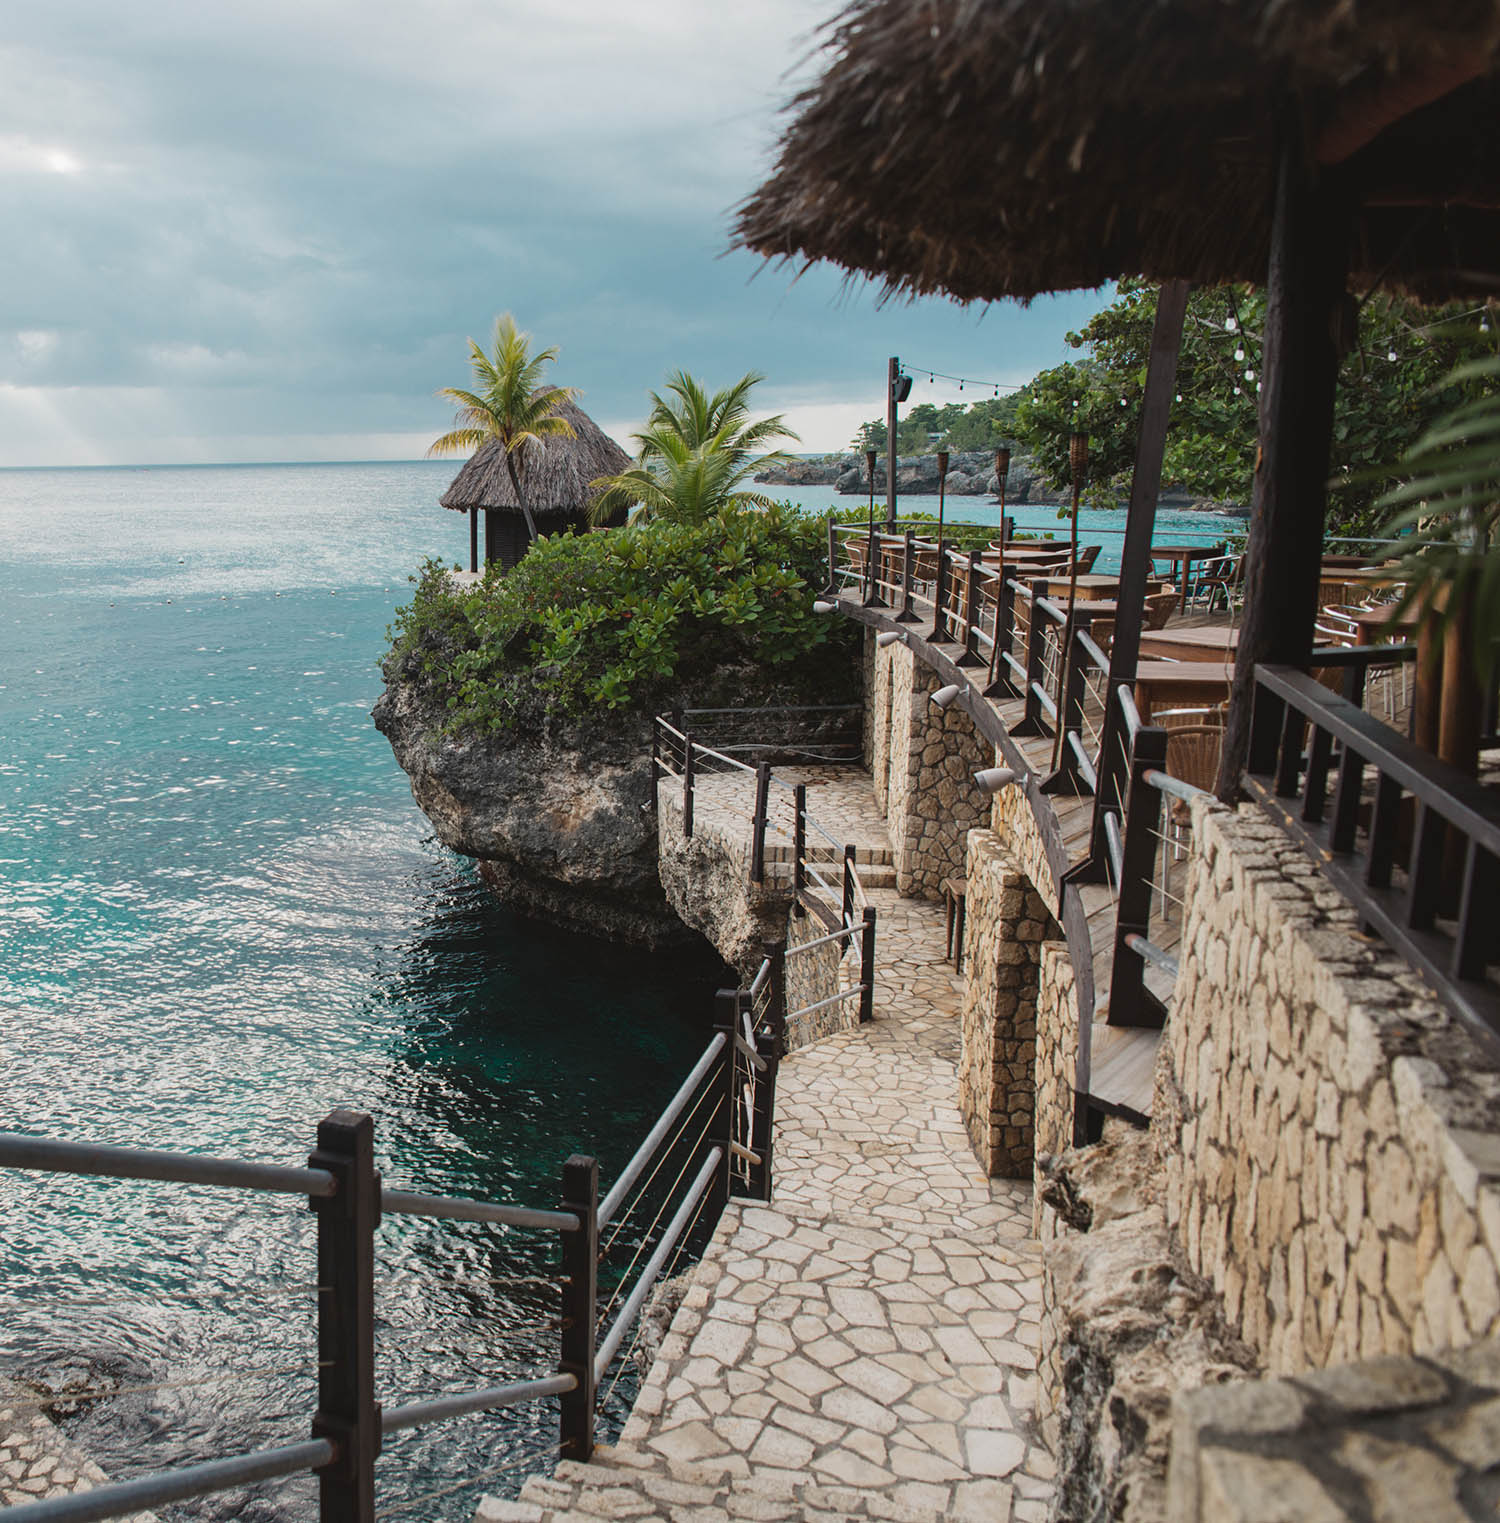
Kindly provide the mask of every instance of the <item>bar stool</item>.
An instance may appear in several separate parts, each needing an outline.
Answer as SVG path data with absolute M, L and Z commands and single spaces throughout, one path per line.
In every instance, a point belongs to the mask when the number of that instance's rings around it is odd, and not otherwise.
M 955 971 L 962 971 L 967 880 L 963 877 L 949 877 L 941 882 L 941 892 L 945 908 L 946 925 L 945 929 L 946 945 L 945 957 L 953 964 Z

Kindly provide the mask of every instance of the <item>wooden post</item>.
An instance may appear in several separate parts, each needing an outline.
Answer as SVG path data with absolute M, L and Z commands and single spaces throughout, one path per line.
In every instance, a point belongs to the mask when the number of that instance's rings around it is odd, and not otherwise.
M 805 881 L 806 831 L 806 784 L 799 783 L 794 786 L 793 897 L 794 909 L 799 905 Z
M 495 512 L 487 507 L 484 512 L 485 546 L 485 561 L 487 565 L 500 558 Z
M 1131 752 L 1127 804 L 1124 823 L 1122 865 L 1118 889 L 1108 1019 L 1111 1026 L 1162 1026 L 1162 1010 L 1145 986 L 1145 960 L 1125 944 L 1131 933 L 1147 938 L 1162 811 L 1162 794 L 1144 779 L 1146 770 L 1165 768 L 1167 731 L 1148 725 L 1137 730 Z
M 1002 568 L 998 583 L 995 638 L 988 675 L 989 683 L 984 693 L 988 697 L 1016 696 L 1017 692 L 1005 655 L 1013 653 L 1014 642 L 1015 592 Z
M 1281 116 L 1261 371 L 1260 450 L 1254 481 L 1246 565 L 1244 612 L 1216 792 L 1226 801 L 1236 796 L 1248 753 L 1256 691 L 1252 673 L 1257 662 L 1307 668 L 1314 635 L 1334 405 L 1343 333 L 1348 325 L 1346 284 L 1351 227 L 1350 198 L 1335 172 L 1315 168 L 1305 143 L 1299 107 L 1288 101 Z
M 1115 695 L 1120 685 L 1133 683 L 1138 661 L 1145 592 L 1151 568 L 1150 550 L 1189 286 L 1185 280 L 1164 281 L 1158 295 L 1121 561 L 1116 625 L 1111 647 L 1098 762 L 1098 782 L 1088 857 L 1077 875 L 1081 880 L 1103 882 L 1106 876 L 1107 846 L 1104 831 L 1104 815 L 1124 809 L 1124 771 L 1118 743 L 1124 721 Z
M 1022 695 L 1025 705 L 1022 718 L 1012 729 L 1013 734 L 1019 736 L 1047 735 L 1044 713 L 1035 690 L 1042 676 L 1045 650 L 1045 627 L 1048 617 L 1037 609 L 1037 601 L 1045 596 L 1048 583 L 1045 579 L 1032 579 L 1029 584 L 1030 596 L 1030 607 L 1027 637 L 1025 690 Z
M 682 805 L 684 837 L 692 840 L 694 820 L 694 786 L 695 782 L 693 752 L 693 742 L 690 734 L 684 732 L 683 798 Z
M 320 1523 L 374 1523 L 374 1464 L 381 1447 L 380 1411 L 374 1393 L 374 1233 L 380 1218 L 380 1178 L 373 1163 L 373 1121 L 368 1114 L 336 1109 L 319 1124 L 316 1150 L 309 1156 L 309 1167 L 332 1172 L 339 1183 L 335 1195 L 310 1201 L 317 1220 L 319 1402 L 312 1426 L 313 1437 L 332 1439 L 339 1449 L 336 1459 L 318 1472 L 320 1484 Z
M 715 1029 L 727 1037 L 718 1068 L 709 1081 L 716 1091 L 715 1107 L 709 1133 L 710 1142 L 722 1149 L 723 1156 L 716 1180 L 709 1190 L 705 1216 L 710 1225 L 717 1221 L 731 1193 L 733 1159 L 731 1143 L 734 1139 L 737 1101 L 736 1082 L 738 1067 L 735 1039 L 739 1032 L 742 994 L 736 989 L 717 991 Z
M 863 909 L 861 931 L 861 970 L 862 986 L 859 1009 L 859 1019 L 861 1024 L 870 1022 L 873 1018 L 873 992 L 876 926 L 876 911 L 871 905 Z
M 841 924 L 846 927 L 853 924 L 855 863 L 856 847 L 852 844 L 846 844 L 842 864 L 842 883 Z
M 759 763 L 756 770 L 756 788 L 752 830 L 753 828 L 750 875 L 753 882 L 759 884 L 764 882 L 765 843 L 767 827 L 768 801 L 771 770 L 769 763 Z
M 562 1302 L 559 1373 L 574 1375 L 579 1384 L 560 1398 L 561 1457 L 585 1463 L 592 1454 L 596 1392 L 595 1367 L 597 1323 L 598 1201 L 598 1164 L 595 1158 L 574 1154 L 563 1167 L 561 1209 L 579 1216 L 581 1230 L 561 1233 Z
M 904 534 L 902 573 L 902 601 L 900 611 L 895 617 L 897 622 L 915 623 L 919 621 L 913 610 L 914 560 L 914 531 L 908 529 Z
M 892 356 L 888 361 L 886 476 L 886 531 L 894 534 L 897 518 L 897 470 L 898 466 L 897 443 L 897 385 L 900 374 L 900 362 L 898 357 Z
M 1043 793 L 1069 793 L 1077 795 L 1089 790 L 1088 786 L 1078 767 L 1078 756 L 1066 738 L 1071 734 L 1082 736 L 1082 716 L 1087 691 L 1086 680 L 1087 656 L 1078 636 L 1088 631 L 1092 622 L 1091 616 L 1084 612 L 1069 627 L 1070 635 L 1061 665 L 1058 698 L 1057 753 L 1053 771 L 1040 785 Z
M 478 506 L 470 506 L 469 513 L 470 567 L 470 572 L 477 572 L 479 568 L 478 563 Z
M 961 667 L 984 664 L 974 649 L 974 633 L 976 628 L 982 551 L 976 549 L 970 553 L 965 592 L 965 614 L 963 640 L 964 651 L 955 664 Z

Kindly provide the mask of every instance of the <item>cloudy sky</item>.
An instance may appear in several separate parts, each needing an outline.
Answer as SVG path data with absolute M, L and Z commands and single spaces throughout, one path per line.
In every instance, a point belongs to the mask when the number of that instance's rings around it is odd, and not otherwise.
M 768 374 L 761 401 L 791 414 L 809 450 L 842 446 L 859 421 L 882 411 L 886 356 L 954 374 L 1014 383 L 1063 356 L 1062 334 L 1100 303 L 1088 295 L 982 312 L 939 302 L 879 307 L 868 290 L 847 290 L 835 270 L 792 275 L 726 249 L 729 210 L 768 170 L 779 114 L 834 0 L 571 0 L 247 0 L 228 7 L 187 0 L 55 0 L 10 8 L 0 52 L 0 188 L 6 233 L 0 265 L 0 464 L 415 458 L 450 418 L 434 389 L 467 381 L 465 336 L 483 336 L 500 310 L 563 353 L 555 378 L 581 388 L 588 411 L 622 437 L 641 417 L 646 390 L 679 365 L 718 385 L 754 368 Z M 921 381 L 917 395 L 941 400 L 957 392 Z

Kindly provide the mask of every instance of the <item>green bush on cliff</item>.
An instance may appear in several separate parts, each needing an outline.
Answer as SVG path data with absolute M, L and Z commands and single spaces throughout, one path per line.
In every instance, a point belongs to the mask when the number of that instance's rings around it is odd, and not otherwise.
M 824 671 L 831 644 L 852 652 L 855 632 L 842 620 L 812 612 L 813 597 L 826 578 L 824 523 L 783 506 L 764 511 L 732 512 L 701 525 L 645 524 L 602 533 L 545 537 L 508 573 L 494 566 L 472 590 L 458 590 L 438 561 L 426 563 L 410 604 L 398 610 L 385 670 L 388 680 L 421 683 L 446 712 L 449 732 L 496 732 L 531 716 L 577 714 L 597 705 L 613 710 L 645 707 L 732 668 L 790 677 L 805 663 L 810 687 Z

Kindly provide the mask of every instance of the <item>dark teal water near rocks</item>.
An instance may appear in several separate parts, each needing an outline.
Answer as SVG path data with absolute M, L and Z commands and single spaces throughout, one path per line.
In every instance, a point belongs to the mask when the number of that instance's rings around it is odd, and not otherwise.
M 0 1129 L 300 1163 L 321 1115 L 340 1103 L 372 1111 L 388 1184 L 550 1205 L 563 1159 L 574 1150 L 602 1152 L 607 1180 L 669 1096 L 704 1040 L 719 970 L 713 957 L 636 955 L 517 919 L 493 903 L 466 863 L 434 844 L 384 741 L 369 722 L 386 625 L 424 554 L 464 555 L 465 520 L 435 507 L 452 464 L 0 472 Z M 304 1436 L 316 1393 L 310 1216 L 295 1199 L 0 1172 L 0 1366 L 52 1389 L 158 1387 L 82 1406 L 68 1430 L 118 1477 Z M 556 1245 L 535 1235 L 401 1219 L 380 1228 L 380 1395 L 389 1403 L 544 1372 L 554 1361 L 555 1296 L 543 1285 Z M 467 1518 L 480 1488 L 418 1499 L 552 1442 L 551 1408 L 533 1407 L 392 1439 L 380 1463 L 383 1506 L 413 1518 Z M 314 1484 L 300 1480 L 186 1506 L 181 1517 L 310 1518 Z M 622 1384 L 608 1406 L 615 1421 L 630 1390 Z

